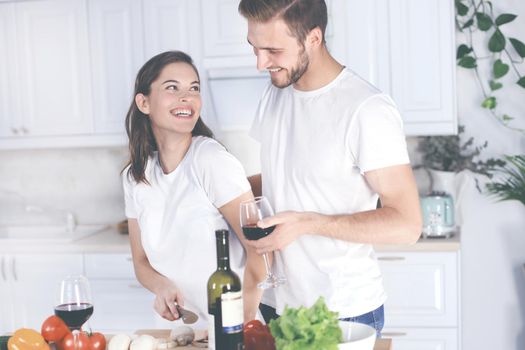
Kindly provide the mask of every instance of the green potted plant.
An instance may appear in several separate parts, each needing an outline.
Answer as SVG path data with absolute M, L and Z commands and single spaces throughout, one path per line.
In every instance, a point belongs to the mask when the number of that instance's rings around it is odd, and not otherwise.
M 485 160 L 478 159 L 483 149 L 487 148 L 489 142 L 485 142 L 481 145 L 475 147 L 473 136 L 462 143 L 461 136 L 466 129 L 461 124 L 458 128 L 458 134 L 446 136 L 427 136 L 419 138 L 417 149 L 422 155 L 421 163 L 415 168 L 423 168 L 429 172 L 431 190 L 448 192 L 454 194 L 458 199 L 462 185 L 449 184 L 456 182 L 456 174 L 468 170 L 473 173 L 492 178 L 492 173 L 497 167 L 501 167 L 505 165 L 505 161 L 501 159 L 490 158 Z M 481 191 L 478 180 L 479 179 L 475 179 L 476 187 L 480 193 Z
M 488 193 L 496 197 L 499 201 L 516 200 L 525 205 L 525 155 L 508 156 L 508 155 L 503 158 L 508 162 L 506 164 L 495 168 L 494 173 L 498 173 L 505 177 L 500 180 L 487 183 L 486 186 Z
M 507 155 L 503 157 L 507 160 L 507 164 L 503 166 L 499 166 L 495 169 L 495 173 L 498 173 L 504 177 L 499 180 L 487 183 L 486 186 L 487 192 L 491 195 L 496 197 L 500 201 L 516 200 L 525 205 L 525 155 L 521 155 L 509 156 Z M 525 277 L 525 264 L 523 264 L 522 269 Z

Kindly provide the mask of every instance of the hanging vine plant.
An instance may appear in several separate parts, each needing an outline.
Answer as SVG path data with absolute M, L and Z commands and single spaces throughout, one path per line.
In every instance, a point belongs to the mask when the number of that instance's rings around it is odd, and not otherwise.
M 456 24 L 459 31 L 465 34 L 467 42 L 459 45 L 457 49 L 457 64 L 464 68 L 474 70 L 478 82 L 484 97 L 481 106 L 486 109 L 503 125 L 514 130 L 525 132 L 524 130 L 512 126 L 513 117 L 500 111 L 496 92 L 504 87 L 501 79 L 510 73 L 515 75 L 516 84 L 525 89 L 525 78 L 518 69 L 523 64 L 525 56 L 525 44 L 517 38 L 507 36 L 501 27 L 515 20 L 517 15 L 509 13 L 495 15 L 491 1 L 483 0 L 455 0 L 456 14 Z M 486 47 L 480 48 L 474 46 L 474 34 L 482 32 L 487 35 Z M 481 60 L 488 60 L 491 67 L 489 76 L 482 76 L 478 64 Z M 479 52 L 488 52 L 488 56 L 482 56 Z

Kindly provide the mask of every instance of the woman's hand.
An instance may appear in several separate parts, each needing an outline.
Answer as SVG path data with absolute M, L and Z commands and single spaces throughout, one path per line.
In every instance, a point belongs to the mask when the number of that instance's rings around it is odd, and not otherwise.
M 180 317 L 176 306 L 179 305 L 184 306 L 184 300 L 182 294 L 174 284 L 169 282 L 163 286 L 157 289 L 158 291 L 155 298 L 154 303 L 154 308 L 159 315 L 167 320 L 172 321 L 179 319 Z

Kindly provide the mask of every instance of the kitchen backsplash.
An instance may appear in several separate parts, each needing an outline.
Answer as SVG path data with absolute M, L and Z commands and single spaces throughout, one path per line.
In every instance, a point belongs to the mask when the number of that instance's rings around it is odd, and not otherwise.
M 62 222 L 65 210 L 73 212 L 80 224 L 115 223 L 125 218 L 120 172 L 128 160 L 127 147 L 117 147 L 115 148 L 100 148 L 0 151 L 0 224 L 40 223 L 45 224 Z M 228 131 L 217 135 L 219 139 L 243 164 L 248 175 L 259 173 L 259 146 L 243 131 Z M 416 138 L 408 138 L 409 151 L 414 165 L 416 161 Z M 27 211 L 27 205 L 43 208 L 44 212 Z M 419 174 L 422 186 L 424 188 L 426 180 L 424 174 Z

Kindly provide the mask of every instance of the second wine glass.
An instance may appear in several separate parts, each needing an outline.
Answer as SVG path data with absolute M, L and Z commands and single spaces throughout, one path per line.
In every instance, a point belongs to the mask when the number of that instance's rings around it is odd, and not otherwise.
M 94 310 L 91 297 L 91 293 L 88 279 L 82 275 L 69 275 L 61 283 L 60 288 L 59 299 L 54 311 L 56 316 L 60 317 L 64 321 L 71 331 L 75 330 L 79 331 L 84 323 L 90 318 Z
M 264 228 L 257 227 L 257 222 L 267 217 L 275 215 L 266 197 L 260 196 L 251 200 L 245 201 L 240 204 L 240 220 L 244 236 L 249 240 L 258 240 L 272 233 L 275 228 L 275 226 Z M 266 269 L 266 279 L 258 284 L 258 288 L 263 289 L 274 288 L 285 283 L 287 279 L 282 276 L 279 276 L 272 272 L 267 254 L 264 252 L 263 257 Z

